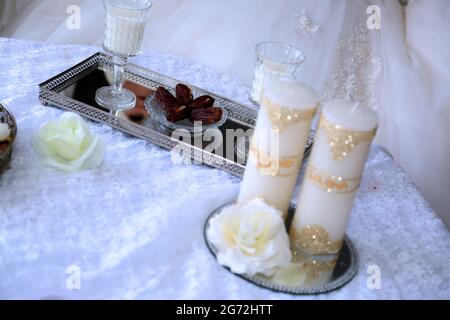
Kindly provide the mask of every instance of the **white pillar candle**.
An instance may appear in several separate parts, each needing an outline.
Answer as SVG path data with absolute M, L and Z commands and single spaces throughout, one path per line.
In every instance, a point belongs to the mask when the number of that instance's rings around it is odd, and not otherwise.
M 264 92 L 261 101 L 261 108 L 259 112 L 256 126 L 250 148 L 246 169 L 239 196 L 238 203 L 246 203 L 256 198 L 262 198 L 268 204 L 280 210 L 285 215 L 287 213 L 298 173 L 303 157 L 305 145 L 307 141 L 311 121 L 317 108 L 318 102 L 318 97 L 314 90 L 294 80 L 285 78 L 272 76 L 264 85 Z
M 311 254 L 332 254 L 340 251 L 349 217 L 357 190 L 359 185 L 371 142 L 375 136 L 378 122 L 376 114 L 372 110 L 351 102 L 341 101 L 329 102 L 324 106 L 314 144 L 301 189 L 298 205 L 290 232 L 292 242 L 296 248 Z

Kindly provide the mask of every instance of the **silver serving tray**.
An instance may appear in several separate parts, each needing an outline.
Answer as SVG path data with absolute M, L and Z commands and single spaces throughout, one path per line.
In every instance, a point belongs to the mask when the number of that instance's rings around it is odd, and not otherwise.
M 324 284 L 324 281 L 313 282 L 306 285 L 290 284 L 276 282 L 272 279 L 261 275 L 251 276 L 236 274 L 239 277 L 262 288 L 278 292 L 296 295 L 311 295 L 327 293 L 336 290 L 340 288 L 352 280 L 357 273 L 359 262 L 357 251 L 351 240 L 346 235 L 343 246 L 338 256 L 336 264 L 329 279 Z M 210 220 L 221 212 L 225 208 L 233 204 L 234 202 L 225 205 L 213 211 L 207 219 L 204 228 L 204 238 L 207 246 L 212 255 L 216 258 L 217 250 L 207 237 L 207 231 L 209 227 Z M 288 217 L 286 225 L 288 231 L 294 214 L 296 207 L 291 205 L 289 209 Z M 335 259 L 337 257 L 323 256 L 310 256 L 311 261 L 326 261 L 331 258 Z M 228 267 L 223 268 L 234 274 Z
M 97 53 L 58 75 L 40 84 L 39 99 L 45 105 L 55 106 L 78 113 L 84 117 L 107 125 L 170 150 L 176 147 L 197 163 L 203 163 L 226 171 L 238 177 L 243 176 L 247 152 L 244 159 L 238 157 L 235 142 L 231 142 L 234 150 L 224 150 L 222 154 L 205 151 L 207 144 L 197 145 L 193 139 L 189 142 L 180 140 L 172 137 L 172 130 L 162 126 L 149 115 L 145 120 L 133 120 L 111 114 L 95 103 L 95 91 L 99 88 L 108 84 L 107 79 L 112 72 L 112 57 L 103 53 Z M 191 88 L 195 97 L 202 95 L 210 95 L 216 99 L 216 104 L 227 110 L 228 118 L 224 125 L 218 129 L 223 133 L 228 129 L 242 129 L 251 133 L 256 123 L 257 110 L 253 108 L 204 90 L 195 86 L 185 83 Z M 125 77 L 127 83 L 138 87 L 139 90 L 150 90 L 147 96 L 160 85 L 172 90 L 179 83 L 183 82 L 130 63 L 126 68 Z M 312 144 L 312 139 L 309 139 L 306 152 L 307 155 Z M 230 145 L 223 141 L 223 146 Z
M 9 111 L 5 105 L 0 102 L 0 123 L 7 123 L 11 131 L 11 135 L 12 139 L 5 151 L 3 152 L 0 151 L 0 175 L 7 169 L 9 168 L 10 163 L 12 154 L 13 146 L 14 141 L 17 133 L 17 125 L 14 117 L 10 111 Z

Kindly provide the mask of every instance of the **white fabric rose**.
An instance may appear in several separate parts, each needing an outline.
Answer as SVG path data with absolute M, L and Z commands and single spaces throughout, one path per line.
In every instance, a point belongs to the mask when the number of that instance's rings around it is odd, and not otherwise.
M 91 133 L 88 125 L 79 115 L 70 112 L 66 112 L 61 115 L 60 120 L 51 121 L 43 124 L 36 134 L 34 141 L 34 147 L 45 159 L 49 165 L 67 171 L 74 171 L 98 167 L 103 161 L 105 150 L 105 144 L 101 138 Z
M 4 123 L 0 123 L 0 142 L 5 141 L 7 141 L 10 137 L 11 133 L 11 129 L 10 131 L 8 124 Z
M 291 260 L 291 255 L 289 238 L 287 234 L 281 212 L 270 206 L 260 199 L 255 199 L 244 206 L 235 205 L 225 209 L 210 221 L 210 226 L 207 232 L 208 238 L 217 250 L 217 259 L 220 264 L 229 267 L 234 273 L 252 276 L 259 273 L 267 276 L 271 276 L 281 267 L 288 265 Z

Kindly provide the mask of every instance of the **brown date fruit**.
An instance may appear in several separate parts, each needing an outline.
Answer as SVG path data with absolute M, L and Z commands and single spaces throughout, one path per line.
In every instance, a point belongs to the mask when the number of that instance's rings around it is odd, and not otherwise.
M 189 108 L 183 105 L 171 109 L 165 112 L 166 118 L 168 121 L 172 122 L 176 122 L 182 120 L 187 119 L 189 115 Z
M 190 103 L 189 106 L 192 109 L 201 109 L 210 108 L 214 105 L 215 99 L 210 96 L 206 95 L 205 95 L 197 98 Z
M 179 105 L 179 103 L 176 97 L 171 94 L 168 90 L 162 87 L 158 87 L 155 93 L 155 96 L 156 102 L 160 104 L 161 108 L 165 111 L 173 108 Z
M 204 109 L 197 109 L 191 110 L 191 113 L 189 118 L 191 122 L 200 121 L 207 125 L 215 123 L 219 121 L 222 117 L 222 112 L 223 112 L 221 108 L 210 108 Z
M 193 98 L 193 95 L 191 89 L 187 86 L 183 84 L 178 84 L 176 87 L 176 97 L 181 105 L 187 105 L 192 102 Z

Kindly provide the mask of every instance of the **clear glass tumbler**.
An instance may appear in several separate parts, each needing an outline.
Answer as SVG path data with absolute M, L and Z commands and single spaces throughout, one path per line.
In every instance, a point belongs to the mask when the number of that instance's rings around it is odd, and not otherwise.
M 303 53 L 298 49 L 286 43 L 271 41 L 258 43 L 255 48 L 256 52 L 256 65 L 254 73 L 254 78 L 250 95 L 250 100 L 254 103 L 259 104 L 260 98 L 262 97 L 263 85 L 266 77 L 270 76 L 270 74 L 274 74 L 295 78 L 296 73 L 298 68 L 305 58 Z
M 123 88 L 123 80 L 125 67 L 129 58 L 138 55 L 141 50 L 141 46 L 144 34 L 145 26 L 149 11 L 153 3 L 148 0 L 104 0 L 104 4 L 106 15 L 105 37 L 103 47 L 105 51 L 113 56 L 113 85 L 98 89 L 96 93 L 96 101 L 99 105 L 109 109 L 113 113 L 126 110 L 134 107 L 136 103 L 136 97 L 134 93 L 127 89 Z

